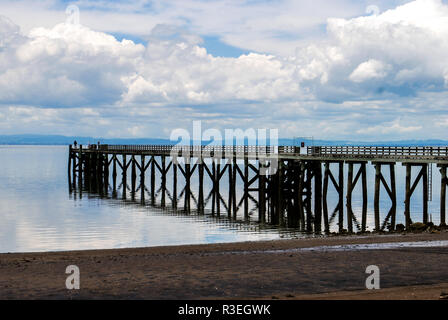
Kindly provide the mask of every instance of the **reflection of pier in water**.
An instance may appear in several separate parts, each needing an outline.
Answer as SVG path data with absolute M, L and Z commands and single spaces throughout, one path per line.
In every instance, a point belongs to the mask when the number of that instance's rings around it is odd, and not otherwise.
M 104 203 L 113 207 L 138 209 L 146 208 L 150 211 L 152 215 L 169 216 L 178 217 L 184 220 L 200 223 L 210 224 L 217 227 L 222 227 L 228 230 L 234 230 L 239 232 L 258 233 L 274 232 L 282 237 L 303 237 L 304 235 L 300 230 L 288 228 L 282 228 L 277 225 L 272 225 L 268 223 L 262 224 L 255 220 L 246 220 L 242 217 L 233 218 L 226 215 L 220 215 L 212 214 L 211 209 L 205 209 L 201 212 L 195 208 L 185 212 L 183 208 L 173 208 L 169 205 L 162 206 L 158 201 L 153 205 L 147 200 L 144 204 L 138 196 L 134 197 L 130 195 L 123 200 L 121 192 L 112 193 L 112 188 L 109 186 L 109 192 L 101 194 L 92 190 L 85 189 L 73 188 L 73 184 L 70 180 L 69 185 L 69 191 L 72 199 L 76 201 L 85 197 L 92 199 L 97 199 L 106 200 Z
M 423 197 L 422 221 L 428 224 L 429 167 L 434 162 L 441 168 L 440 224 L 445 225 L 445 204 L 447 180 L 446 171 L 448 164 L 448 147 L 308 147 L 303 155 L 298 147 L 206 146 L 181 147 L 165 146 L 130 146 L 103 145 L 86 148 L 69 146 L 69 179 L 71 189 L 81 188 L 104 195 L 129 199 L 145 204 L 157 205 L 186 213 L 196 212 L 201 216 L 207 211 L 218 217 L 227 216 L 229 220 L 257 221 L 263 224 L 285 226 L 318 233 L 335 229 L 343 231 L 346 224 L 349 232 L 365 231 L 367 227 L 367 178 L 366 165 L 370 162 L 375 168 L 374 203 L 374 230 L 395 229 L 396 224 L 397 202 L 395 174 L 395 164 L 401 162 L 406 169 L 405 221 L 408 228 L 412 223 L 410 209 L 411 198 L 418 185 L 422 183 Z M 360 185 L 362 196 L 362 208 L 356 214 L 351 204 L 356 185 Z M 392 203 L 386 215 L 379 208 L 381 186 Z M 333 211 L 329 211 L 327 197 L 332 190 L 336 193 L 338 202 Z M 387 167 L 389 172 L 388 182 L 383 175 L 383 167 Z M 416 178 L 412 180 L 412 168 L 419 169 Z M 347 166 L 347 182 L 343 175 Z M 225 178 L 229 182 L 223 186 Z

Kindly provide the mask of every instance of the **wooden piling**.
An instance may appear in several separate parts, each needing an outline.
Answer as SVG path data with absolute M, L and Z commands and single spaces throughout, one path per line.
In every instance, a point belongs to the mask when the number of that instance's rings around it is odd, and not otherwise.
M 185 211 L 189 213 L 190 212 L 190 208 L 191 188 L 191 168 L 190 166 L 191 158 L 185 158 L 185 163 L 186 183 L 185 200 L 184 207 Z
M 315 204 L 314 211 L 314 232 L 319 233 L 321 232 L 322 224 L 322 166 L 320 161 L 314 161 L 314 185 L 315 189 L 314 196 L 315 194 L 314 206 Z
M 221 200 L 220 191 L 220 185 L 221 165 L 221 159 L 217 159 L 216 173 L 215 176 L 215 183 L 216 199 L 215 197 L 216 203 L 216 211 L 218 218 L 220 215 Z
M 278 161 L 277 192 L 277 212 L 278 224 L 281 226 L 285 226 L 284 213 L 284 202 L 283 198 L 284 184 L 284 164 L 283 160 Z
M 238 167 L 237 160 L 235 153 L 232 160 L 233 164 L 232 169 L 232 211 L 233 219 L 236 219 L 237 217 L 237 202 L 236 195 L 237 175 L 237 165 Z
M 391 213 L 391 231 L 395 230 L 396 222 L 396 211 L 397 203 L 396 188 L 395 169 L 395 163 L 390 163 L 390 169 L 391 189 L 391 194 L 392 192 L 391 198 L 392 202 Z
M 338 182 L 339 188 L 339 232 L 342 232 L 344 227 L 344 162 L 340 161 L 342 162 L 339 162 L 339 173 L 338 177 L 339 183 Z
M 83 158 L 82 145 L 79 145 L 79 150 L 78 157 L 79 155 L 78 166 L 78 184 L 80 191 L 82 191 L 82 187 L 83 165 Z
M 323 193 L 323 208 L 324 224 L 325 232 L 328 233 L 330 232 L 329 219 L 328 211 L 327 196 L 328 191 L 329 175 L 330 170 L 329 166 L 329 162 L 325 162 L 324 165 L 324 172 Z
M 260 159 L 259 162 L 259 179 L 258 184 L 259 182 L 258 191 L 259 189 L 258 202 L 259 222 L 264 223 L 265 223 L 266 201 L 265 179 L 265 175 L 264 170 L 265 160 Z
M 113 170 L 112 174 L 113 186 L 113 194 L 114 196 L 117 190 L 117 180 L 116 182 L 117 174 L 117 158 L 115 154 L 113 156 Z
M 72 181 L 74 190 L 76 187 L 76 167 L 77 163 L 76 162 L 77 158 L 77 154 L 75 153 L 73 153 L 72 160 Z
M 141 155 L 141 157 L 140 162 L 141 160 L 140 167 L 140 203 L 144 205 L 145 203 L 145 169 L 146 171 L 145 162 L 145 155 Z
M 151 159 L 151 175 L 150 179 L 151 189 L 151 204 L 154 205 L 155 203 L 155 196 L 156 192 L 155 187 L 155 169 L 156 171 L 155 161 L 156 161 L 154 156 L 152 156 Z
M 440 166 L 441 180 L 441 184 L 440 205 L 440 225 L 442 226 L 446 226 L 446 189 L 448 184 L 447 171 L 447 165 L 442 165 Z
M 123 154 L 122 157 L 122 167 L 123 165 L 122 172 L 122 193 L 122 198 L 125 199 L 126 199 L 127 185 L 127 165 L 126 154 Z
M 362 195 L 363 199 L 362 212 L 362 222 L 361 231 L 364 232 L 366 231 L 367 223 L 367 216 L 368 202 L 367 183 L 367 179 L 366 164 L 364 161 L 362 164 L 361 162 L 361 166 L 362 174 L 361 172 L 362 178 Z
M 161 207 L 164 208 L 166 204 L 166 156 L 162 155 L 161 158 Z
M 375 163 L 375 184 L 374 205 L 374 213 L 375 227 L 375 231 L 379 232 L 380 230 L 380 204 L 379 206 L 380 200 L 380 193 L 381 173 L 381 164 L 379 163 Z
M 199 192 L 198 208 L 200 214 L 204 214 L 204 168 L 204 164 L 202 156 L 202 154 L 199 160 L 198 158 L 199 164 L 198 163 Z
M 428 166 L 425 162 L 425 164 L 422 164 L 422 168 L 421 169 L 422 173 L 423 185 L 423 223 L 426 224 L 429 222 L 428 217 Z
M 72 146 L 70 143 L 69 148 L 68 167 L 67 165 L 68 169 L 68 176 L 72 175 L 71 174 L 71 161 L 73 157 Z M 69 177 L 69 181 L 70 183 L 70 179 Z
M 347 210 L 347 215 L 348 231 L 349 233 L 353 233 L 353 219 L 352 202 L 353 182 L 353 162 L 348 162 L 348 169 L 347 190 L 346 202 Z
M 244 216 L 245 220 L 248 220 L 249 216 L 249 169 L 248 156 L 247 153 L 244 159 Z
M 172 198 L 173 196 L 172 205 L 173 209 L 177 209 L 177 179 L 178 163 L 177 156 L 172 158 L 173 168 L 173 193 Z
M 410 225 L 411 225 L 410 210 L 411 188 L 411 172 L 412 168 L 410 164 L 406 162 L 405 167 L 406 165 L 406 172 L 405 193 L 405 217 L 406 229 L 410 230 L 409 229 Z
M 228 192 L 229 190 L 228 197 L 228 217 L 229 219 L 232 217 L 232 213 L 233 195 L 233 189 L 234 185 L 233 178 L 232 163 L 232 159 L 230 158 L 229 157 L 227 161 L 228 171 L 229 187 Z
M 136 162 L 135 157 L 136 156 L 132 155 L 131 160 L 131 195 L 132 199 L 135 199 L 136 183 Z
M 104 156 L 104 175 L 103 173 L 104 179 L 103 178 L 104 185 L 104 190 L 105 194 L 107 194 L 109 189 L 109 157 L 107 153 L 105 153 Z

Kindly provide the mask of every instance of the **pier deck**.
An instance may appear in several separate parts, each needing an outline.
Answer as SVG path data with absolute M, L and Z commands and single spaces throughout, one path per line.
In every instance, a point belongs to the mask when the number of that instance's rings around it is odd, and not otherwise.
M 206 204 L 211 196 L 213 213 L 220 215 L 223 206 L 229 217 L 236 217 L 238 211 L 242 210 L 245 218 L 249 219 L 249 202 L 254 203 L 257 210 L 259 221 L 301 228 L 309 232 L 329 232 L 335 224 L 340 232 L 366 231 L 368 191 L 366 165 L 370 163 L 375 168 L 374 201 L 374 215 L 375 231 L 396 230 L 397 199 L 395 167 L 398 162 L 406 167 L 405 222 L 407 230 L 412 224 L 410 209 L 411 198 L 418 186 L 422 184 L 422 221 L 429 224 L 428 200 L 431 195 L 432 177 L 432 164 L 437 164 L 441 173 L 440 224 L 445 226 L 448 155 L 448 147 L 320 146 L 302 148 L 291 146 L 182 146 L 156 145 L 91 145 L 89 146 L 69 146 L 69 180 L 75 187 L 76 181 L 80 187 L 88 185 L 101 193 L 117 189 L 117 172 L 121 169 L 121 185 L 125 197 L 130 179 L 130 192 L 133 197 L 140 189 L 142 202 L 145 201 L 146 173 L 150 172 L 150 198 L 154 205 L 156 191 L 156 175 L 160 176 L 161 206 L 166 206 L 167 174 L 171 173 L 173 185 L 171 199 L 172 207 L 177 209 L 177 177 L 179 172 L 185 178 L 184 197 L 184 210 L 189 211 L 192 197 L 197 204 L 199 213 L 203 211 Z M 353 193 L 357 184 L 361 184 L 362 208 L 359 213 L 354 211 L 352 204 Z M 386 190 L 385 194 L 391 201 L 390 210 L 380 219 L 380 189 Z M 339 200 L 334 210 L 329 210 L 327 199 L 331 185 L 336 192 Z M 228 196 L 225 200 L 219 188 L 224 176 L 228 176 Z M 196 176 L 200 180 L 197 200 L 191 190 L 191 182 Z M 204 197 L 204 178 L 210 178 L 212 189 L 208 197 Z M 243 190 L 241 199 L 237 199 L 237 187 Z M 387 181 L 383 173 L 383 167 L 388 168 Z M 413 178 L 412 170 L 417 169 L 417 174 Z

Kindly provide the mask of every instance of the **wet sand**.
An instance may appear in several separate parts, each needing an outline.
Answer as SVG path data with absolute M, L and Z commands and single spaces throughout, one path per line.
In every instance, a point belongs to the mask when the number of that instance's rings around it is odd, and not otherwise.
M 448 247 L 432 247 L 384 249 L 380 250 L 347 250 L 343 251 L 319 250 L 320 246 L 334 246 L 338 245 L 426 241 L 448 241 L 448 231 L 439 233 L 395 235 L 353 236 L 241 243 L 124 249 L 60 252 L 0 254 L 0 299 L 439 299 L 441 291 L 448 291 Z M 365 290 L 366 267 L 370 265 L 377 265 L 381 272 L 381 290 Z M 68 265 L 78 265 L 81 275 L 81 289 L 68 291 L 65 287 L 66 275 L 65 270 Z M 312 247 L 316 250 L 297 250 Z

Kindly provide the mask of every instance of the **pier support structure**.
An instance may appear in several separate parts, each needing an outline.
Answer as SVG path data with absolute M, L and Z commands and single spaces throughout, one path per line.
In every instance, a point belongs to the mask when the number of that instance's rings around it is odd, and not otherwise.
M 406 229 L 412 224 L 411 213 L 411 199 L 421 180 L 423 197 L 422 220 L 425 224 L 429 223 L 428 208 L 428 164 L 433 162 L 377 160 L 363 160 L 346 154 L 345 159 L 329 159 L 317 156 L 288 155 L 271 158 L 246 151 L 230 156 L 212 151 L 207 153 L 199 152 L 172 154 L 169 146 L 144 146 L 134 149 L 127 146 L 85 148 L 81 146 L 70 146 L 68 160 L 69 192 L 76 192 L 77 186 L 81 195 L 84 189 L 107 197 L 110 191 L 114 199 L 120 191 L 122 199 L 128 199 L 128 190 L 131 200 L 146 204 L 147 197 L 151 204 L 166 208 L 168 201 L 173 211 L 183 206 L 185 214 L 195 210 L 200 214 L 209 212 L 219 218 L 224 213 L 230 221 L 241 217 L 246 221 L 257 220 L 262 223 L 298 228 L 304 231 L 317 233 L 334 231 L 351 233 L 367 231 L 368 211 L 367 163 L 371 163 L 375 169 L 373 202 L 374 230 L 378 232 L 387 229 L 396 230 L 397 200 L 395 166 L 400 161 L 406 169 L 405 188 L 405 208 L 404 212 Z M 440 224 L 446 226 L 446 198 L 448 157 L 447 160 L 437 162 L 441 175 L 440 212 Z M 382 188 L 392 203 L 382 222 L 380 204 Z M 353 208 L 353 200 L 357 185 L 362 197 L 362 208 Z M 328 207 L 329 193 L 335 191 L 337 204 L 331 212 Z M 417 176 L 412 180 L 412 168 L 419 169 Z M 382 158 L 376 154 L 382 149 L 376 148 L 375 158 Z M 266 174 L 269 169 L 276 166 L 276 170 Z M 116 180 L 121 170 L 121 182 Z M 167 182 L 171 173 L 172 184 Z M 389 167 L 388 172 L 384 173 L 384 167 Z M 313 147 L 312 152 L 321 150 Z M 296 151 L 293 146 L 287 150 Z M 184 183 L 178 181 L 179 176 Z

